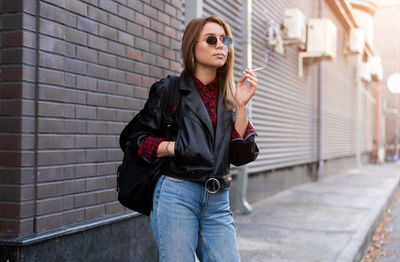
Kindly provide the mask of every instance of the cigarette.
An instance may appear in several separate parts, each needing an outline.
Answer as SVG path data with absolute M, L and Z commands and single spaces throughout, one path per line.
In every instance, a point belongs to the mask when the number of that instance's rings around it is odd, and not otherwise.
M 260 67 L 255 69 L 250 70 L 254 72 L 265 68 L 265 66 L 264 67 Z

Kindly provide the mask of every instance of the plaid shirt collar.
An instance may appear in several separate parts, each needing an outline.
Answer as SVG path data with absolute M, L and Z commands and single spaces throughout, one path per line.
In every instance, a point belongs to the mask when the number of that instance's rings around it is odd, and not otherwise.
M 200 92 L 202 92 L 204 88 L 205 89 L 207 90 L 216 92 L 218 89 L 218 79 L 217 75 L 213 81 L 211 81 L 208 85 L 204 85 L 193 73 L 193 78 L 195 83 L 196 89 Z

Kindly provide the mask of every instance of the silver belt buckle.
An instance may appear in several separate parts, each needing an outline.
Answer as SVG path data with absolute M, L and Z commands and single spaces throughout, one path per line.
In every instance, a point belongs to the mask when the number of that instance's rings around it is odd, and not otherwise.
M 221 186 L 219 181 L 215 178 L 210 178 L 206 181 L 205 186 L 205 188 L 207 192 L 212 194 L 218 192 L 220 190 Z

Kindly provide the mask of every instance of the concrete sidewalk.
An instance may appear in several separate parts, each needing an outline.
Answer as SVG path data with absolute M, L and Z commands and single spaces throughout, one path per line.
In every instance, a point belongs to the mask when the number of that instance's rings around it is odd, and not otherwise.
M 368 165 L 359 170 L 352 170 L 346 173 L 324 178 L 320 182 L 305 184 L 279 193 L 273 196 L 253 204 L 253 212 L 248 215 L 236 215 L 235 220 L 237 228 L 239 249 L 243 262 L 286 261 L 306 262 L 349 261 L 359 261 L 363 254 L 371 236 L 399 184 L 400 178 L 400 163 L 390 163 L 381 165 Z

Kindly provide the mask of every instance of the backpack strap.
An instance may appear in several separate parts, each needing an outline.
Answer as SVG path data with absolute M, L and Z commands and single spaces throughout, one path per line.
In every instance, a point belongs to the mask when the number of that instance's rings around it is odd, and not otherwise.
M 172 76 L 168 75 L 169 81 L 169 85 L 167 89 L 167 98 L 163 107 L 163 109 L 165 117 L 165 123 L 164 121 L 165 129 L 165 138 L 168 140 L 172 139 L 171 138 L 171 129 L 173 122 L 173 118 L 178 108 L 180 101 L 181 97 L 178 84 L 179 80 L 179 76 Z

